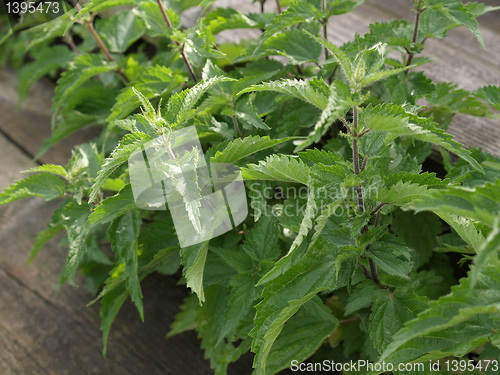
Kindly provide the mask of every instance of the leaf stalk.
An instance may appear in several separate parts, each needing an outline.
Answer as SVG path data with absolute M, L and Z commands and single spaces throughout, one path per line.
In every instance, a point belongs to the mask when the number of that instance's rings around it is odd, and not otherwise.
M 279 15 L 280 14 L 282 13 L 281 3 L 280 5 L 280 0 L 276 0 L 277 11 Z
M 413 43 L 417 43 L 417 39 L 418 35 L 419 27 L 421 16 L 425 8 L 422 8 L 421 0 L 418 0 L 418 3 L 415 8 L 416 11 L 415 20 L 413 33 L 412 40 Z M 411 66 L 412 62 L 414 55 L 415 54 L 410 52 L 407 59 L 406 63 L 406 67 Z M 408 70 L 405 72 L 408 73 Z
M 185 53 L 184 49 L 184 45 L 182 45 L 180 50 L 180 54 L 183 61 L 186 67 L 191 78 L 195 84 L 198 82 L 192 66 L 189 61 Z M 163 4 L 161 0 L 157 0 L 157 3 L 159 7 L 163 17 L 166 24 L 169 29 L 173 29 L 172 24 L 166 12 Z M 174 45 L 180 46 L 180 43 L 174 40 L 172 41 L 176 44 Z
M 358 123 L 358 110 L 357 106 L 353 106 L 353 121 L 352 125 L 353 147 L 353 161 L 354 173 L 359 176 L 360 170 L 359 150 L 358 143 L 358 136 L 357 131 L 359 126 Z M 357 204 L 358 210 L 363 213 L 365 212 L 365 206 L 363 193 L 361 185 L 356 186 Z M 370 276 L 377 284 L 380 284 L 378 272 L 377 268 L 375 264 L 371 258 L 369 258 Z M 361 234 L 367 233 L 368 229 L 366 224 L 361 230 Z

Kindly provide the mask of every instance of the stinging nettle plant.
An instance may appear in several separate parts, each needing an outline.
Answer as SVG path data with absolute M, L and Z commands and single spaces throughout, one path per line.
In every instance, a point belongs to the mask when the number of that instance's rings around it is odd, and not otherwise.
M 449 29 L 466 26 L 484 46 L 475 17 L 497 9 L 480 3 L 451 0 L 413 0 L 414 21 L 400 20 L 372 24 L 368 33 L 338 47 L 328 40 L 329 19 L 356 9 L 363 1 L 304 0 L 276 1 L 277 12 L 264 12 L 264 0 L 260 0 L 262 12 L 245 14 L 236 9 L 210 7 L 214 1 L 89 0 L 51 21 L 13 34 L 0 46 L 11 64 L 19 68 L 19 97 L 23 101 L 32 83 L 46 75 L 56 78 L 51 135 L 38 155 L 77 130 L 94 125 L 102 130 L 101 137 L 75 148 L 67 166 L 46 164 L 29 170 L 30 175 L 0 193 L 0 204 L 35 196 L 49 200 L 63 197 L 46 230 L 38 233 L 31 258 L 56 234 L 64 232 L 70 247 L 59 284 L 72 283 L 78 270 L 87 277 L 86 286 L 101 304 L 104 355 L 111 326 L 123 303 L 130 297 L 143 320 L 141 281 L 152 272 L 180 276 L 193 293 L 185 300 L 168 336 L 194 328 L 216 374 L 226 374 L 228 364 L 253 351 L 255 374 L 273 374 L 291 366 L 292 360 L 347 362 L 360 359 L 395 364 L 454 358 L 500 359 L 500 214 L 500 159 L 479 150 L 466 150 L 445 131 L 456 113 L 499 118 L 500 87 L 487 86 L 470 93 L 451 83 L 434 83 L 425 74 L 426 57 L 421 55 L 428 38 L 444 38 Z M 141 210 L 134 201 L 127 161 L 132 154 L 155 138 L 195 124 L 208 163 L 230 163 L 239 166 L 247 186 L 250 214 L 242 225 L 221 236 L 182 249 L 179 245 L 169 211 Z M 227 43 L 217 35 L 231 29 L 262 29 L 260 37 Z M 435 149 L 442 155 L 444 169 L 437 174 L 421 167 Z M 179 15 L 195 5 L 204 9 L 194 26 L 184 26 Z M 479 365 L 471 373 L 496 373 Z M 101 244 L 111 243 L 110 253 Z

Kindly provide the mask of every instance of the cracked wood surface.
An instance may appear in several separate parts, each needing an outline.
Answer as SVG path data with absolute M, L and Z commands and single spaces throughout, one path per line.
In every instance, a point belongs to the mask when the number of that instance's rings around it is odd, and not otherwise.
M 184 286 L 177 286 L 172 278 L 157 276 L 147 277 L 142 284 L 144 296 L 145 323 L 141 323 L 134 306 L 127 302 L 118 316 L 110 333 L 107 359 L 102 359 L 99 305 L 86 306 L 91 299 L 84 289 L 65 286 L 55 298 L 54 292 L 67 251 L 52 241 L 41 250 L 31 266 L 27 266 L 29 252 L 37 232 L 43 230 L 58 202 L 46 203 L 39 199 L 35 198 L 0 207 L 0 375 L 110 374 L 114 375 L 171 374 L 201 375 L 212 373 L 200 349 L 195 333 L 189 332 L 167 340 L 165 336 L 183 298 L 188 292 Z M 16 110 L 17 102 L 15 73 L 3 69 L 0 73 L 0 156 L 0 190 L 22 176 L 19 172 L 34 166 L 31 157 L 38 151 L 49 131 L 52 88 L 42 83 L 36 83 L 20 110 Z M 429 40 L 425 54 L 437 60 L 425 67 L 429 76 L 438 81 L 453 81 L 461 87 L 472 90 L 487 84 L 500 85 L 500 13 L 483 16 L 478 20 L 488 49 L 484 51 L 466 28 L 453 29 L 446 40 Z M 329 28 L 329 39 L 338 45 L 350 39 L 355 33 L 364 34 L 368 29 L 368 23 L 399 18 L 412 19 L 409 0 L 367 0 L 366 4 L 352 13 L 332 18 Z M 498 120 L 484 119 L 461 115 L 456 117 L 450 127 L 450 132 L 467 147 L 479 147 L 500 157 L 500 128 Z M 95 133 L 92 129 L 87 129 L 58 144 L 42 158 L 40 162 L 66 164 L 72 145 L 84 142 Z M 240 0 L 217 0 L 215 6 L 232 6 L 244 10 L 259 11 L 259 4 Z M 256 38 L 260 34 L 258 30 L 225 32 L 221 37 L 225 41 L 233 41 L 250 34 Z M 250 374 L 250 357 L 232 367 L 229 373 L 241 375 Z M 270 11 L 275 2 L 267 1 L 265 9 Z M 184 16 L 187 23 L 195 11 Z

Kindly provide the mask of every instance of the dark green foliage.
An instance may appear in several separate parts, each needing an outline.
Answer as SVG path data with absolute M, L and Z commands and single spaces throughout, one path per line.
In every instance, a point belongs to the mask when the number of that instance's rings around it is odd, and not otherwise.
M 498 118 L 500 92 L 497 86 L 487 86 L 470 93 L 449 82 L 435 83 L 425 75 L 426 58 L 419 56 L 428 38 L 444 38 L 450 29 L 464 25 L 483 44 L 476 17 L 497 8 L 458 0 L 415 0 L 415 11 L 420 14 L 418 33 L 412 21 L 398 20 L 370 25 L 368 33 L 338 47 L 324 38 L 323 30 L 330 18 L 353 10 L 364 3 L 359 0 L 282 0 L 282 13 L 246 13 L 230 8 L 211 8 L 192 26 L 183 25 L 182 11 L 195 6 L 208 7 L 212 0 L 164 1 L 162 10 L 154 0 L 90 0 L 79 10 L 5 39 L 2 48 L 13 56 L 1 60 L 20 66 L 19 96 L 24 99 L 32 83 L 46 75 L 57 80 L 53 109 L 53 132 L 39 153 L 83 127 L 99 125 L 103 134 L 93 142 L 75 147 L 67 166 L 47 164 L 26 171 L 32 174 L 0 192 L 0 206 L 27 197 L 66 198 L 34 243 L 31 259 L 52 238 L 63 231 L 70 247 L 60 283 L 71 282 L 79 270 L 87 277 L 86 288 L 100 300 L 104 355 L 111 325 L 129 296 L 144 320 L 141 281 L 153 272 L 178 278 L 194 293 L 187 297 L 168 335 L 196 329 L 207 358 L 217 374 L 227 374 L 228 365 L 249 351 L 254 352 L 254 374 L 270 375 L 291 366 L 292 362 L 331 360 L 346 362 L 359 359 L 397 364 L 476 355 L 498 360 L 500 317 L 500 179 L 500 160 L 479 150 L 467 150 L 445 132 L 456 113 Z M 195 125 L 208 166 L 226 162 L 237 166 L 245 181 L 251 217 L 222 235 L 181 249 L 170 210 L 148 211 L 137 206 L 132 189 L 128 159 L 136 151 L 159 136 L 168 150 L 171 132 Z M 200 228 L 199 176 L 191 170 L 184 185 L 198 188 L 194 194 L 182 184 L 175 185 L 194 228 Z M 235 29 L 263 30 L 259 38 L 216 44 L 216 34 Z M 170 168 L 198 166 L 203 159 L 191 155 L 157 160 L 171 180 Z M 433 148 L 441 152 L 447 175 L 443 178 L 421 169 Z M 453 164 L 450 152 L 459 158 Z

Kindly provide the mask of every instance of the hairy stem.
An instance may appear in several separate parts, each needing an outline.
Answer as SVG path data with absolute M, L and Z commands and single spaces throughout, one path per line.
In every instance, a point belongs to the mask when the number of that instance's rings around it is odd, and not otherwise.
M 360 171 L 360 167 L 358 141 L 358 110 L 355 105 L 353 108 L 353 121 L 352 125 L 353 145 L 353 160 L 354 174 L 359 175 Z M 365 212 L 364 195 L 363 197 L 362 185 L 356 186 L 357 204 L 358 210 L 363 213 Z M 369 258 L 370 276 L 372 280 L 379 284 L 379 279 L 377 267 L 371 258 Z M 365 225 L 361 230 L 361 234 L 368 232 L 368 227 Z
M 418 33 L 421 16 L 424 10 L 421 6 L 421 0 L 418 0 L 418 4 L 417 4 L 415 9 L 416 11 L 414 27 L 412 41 L 414 43 L 418 42 L 417 41 Z M 409 53 L 407 58 L 406 65 L 407 66 L 411 65 L 414 55 L 413 53 Z
M 280 0 L 276 0 L 277 11 L 279 15 L 280 14 L 282 13 L 281 3 L 280 5 Z
M 196 85 L 198 81 L 195 74 L 193 69 L 186 55 L 184 50 L 184 46 L 182 46 L 180 52 L 181 57 L 188 71 L 191 78 Z M 159 7 L 166 24 L 169 29 L 172 29 L 172 25 L 170 20 L 166 12 L 163 4 L 161 0 L 157 0 L 157 3 Z M 181 46 L 178 42 L 174 40 L 174 42 L 177 46 Z

